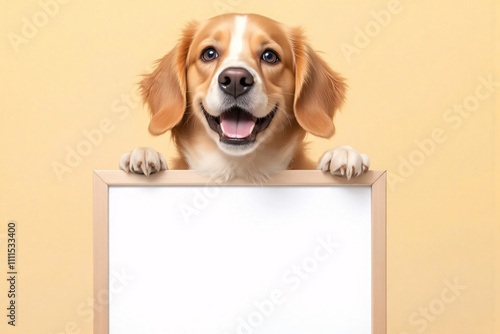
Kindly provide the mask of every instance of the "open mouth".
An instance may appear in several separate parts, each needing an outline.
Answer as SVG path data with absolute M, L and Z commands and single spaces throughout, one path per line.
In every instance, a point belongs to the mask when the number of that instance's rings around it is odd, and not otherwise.
M 226 111 L 218 117 L 208 114 L 203 105 L 204 104 L 200 104 L 209 125 L 212 130 L 219 134 L 220 141 L 227 144 L 236 145 L 244 145 L 253 143 L 256 140 L 257 134 L 265 130 L 271 122 L 278 108 L 277 103 L 269 114 L 262 118 L 258 118 L 252 115 L 248 112 L 238 107 L 233 107 Z

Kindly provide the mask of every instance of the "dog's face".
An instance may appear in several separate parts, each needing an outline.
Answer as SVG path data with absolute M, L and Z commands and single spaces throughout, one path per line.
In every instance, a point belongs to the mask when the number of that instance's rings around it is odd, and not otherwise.
M 152 117 L 149 129 L 152 134 L 160 134 L 171 129 L 186 127 L 204 129 L 204 135 L 214 142 L 223 153 L 234 156 L 241 156 L 253 152 L 260 146 L 272 145 L 277 140 L 282 143 L 297 135 L 297 131 L 308 132 L 321 137 L 330 137 L 335 132 L 332 120 L 335 110 L 341 105 L 344 98 L 345 85 L 340 77 L 327 66 L 305 42 L 300 30 L 287 27 L 273 20 L 257 15 L 226 14 L 216 17 L 201 23 L 191 23 L 186 29 L 177 47 L 160 60 L 156 69 L 141 82 L 143 95 L 151 110 Z M 177 131 L 177 137 L 182 137 L 184 131 Z
M 279 25 L 269 20 L 264 20 L 257 16 L 250 20 L 248 16 L 235 16 L 228 19 L 223 17 L 207 22 L 193 41 L 188 56 L 188 100 L 193 102 L 193 111 L 206 126 L 207 133 L 218 143 L 220 149 L 231 155 L 241 155 L 253 150 L 287 118 L 292 117 L 292 108 L 294 88 L 294 60 L 292 46 Z

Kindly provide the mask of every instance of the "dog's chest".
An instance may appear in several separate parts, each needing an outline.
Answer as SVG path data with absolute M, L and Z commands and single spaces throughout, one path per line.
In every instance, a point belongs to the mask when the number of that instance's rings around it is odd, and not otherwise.
M 188 164 L 189 168 L 207 176 L 217 181 L 226 182 L 234 178 L 242 178 L 247 179 L 253 182 L 261 183 L 268 179 L 271 174 L 279 171 L 288 169 L 294 153 L 294 148 L 292 145 L 284 150 L 274 151 L 262 151 L 242 157 L 228 155 L 218 150 L 208 153 L 204 153 L 189 151 L 185 152 L 185 157 Z

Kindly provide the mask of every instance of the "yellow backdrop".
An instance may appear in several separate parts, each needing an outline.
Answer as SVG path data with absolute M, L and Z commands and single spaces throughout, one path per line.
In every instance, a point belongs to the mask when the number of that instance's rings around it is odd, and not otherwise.
M 315 157 L 334 145 L 348 144 L 371 156 L 373 169 L 388 169 L 388 332 L 398 334 L 431 333 L 500 334 L 499 283 L 499 246 L 499 208 L 498 201 L 500 154 L 498 106 L 499 73 L 499 36 L 493 28 L 499 1 L 362 0 L 295 1 L 233 0 L 188 1 L 99 1 L 27 0 L 0 4 L 1 57 L 0 186 L 0 235 L 1 241 L 0 332 L 34 334 L 91 333 L 92 257 L 91 175 L 93 169 L 116 169 L 121 154 L 137 146 L 152 146 L 171 157 L 174 149 L 166 135 L 154 139 L 147 132 L 148 117 L 134 90 L 140 75 L 173 46 L 182 27 L 189 20 L 207 18 L 226 11 L 259 13 L 293 25 L 304 25 L 313 46 L 322 52 L 331 66 L 348 78 L 350 88 L 346 107 L 336 118 L 337 135 L 329 141 L 311 137 L 311 155 Z M 17 222 L 17 265 L 16 327 L 8 325 L 7 222 Z

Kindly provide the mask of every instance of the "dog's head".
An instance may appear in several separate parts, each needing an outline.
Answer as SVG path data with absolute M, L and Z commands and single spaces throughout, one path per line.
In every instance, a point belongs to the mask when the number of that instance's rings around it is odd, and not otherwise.
M 144 99 L 149 106 L 152 115 L 149 130 L 152 134 L 157 135 L 194 121 L 202 125 L 208 135 L 222 151 L 230 155 L 246 155 L 264 143 L 274 141 L 273 136 L 286 136 L 289 131 L 304 130 L 314 135 L 327 138 L 333 135 L 335 130 L 332 120 L 334 113 L 342 104 L 346 87 L 342 78 L 328 67 L 306 42 L 300 29 L 287 27 L 273 20 L 257 15 L 226 14 L 198 23 L 192 23 L 187 26 L 177 46 L 158 62 L 157 68 L 140 82 Z

